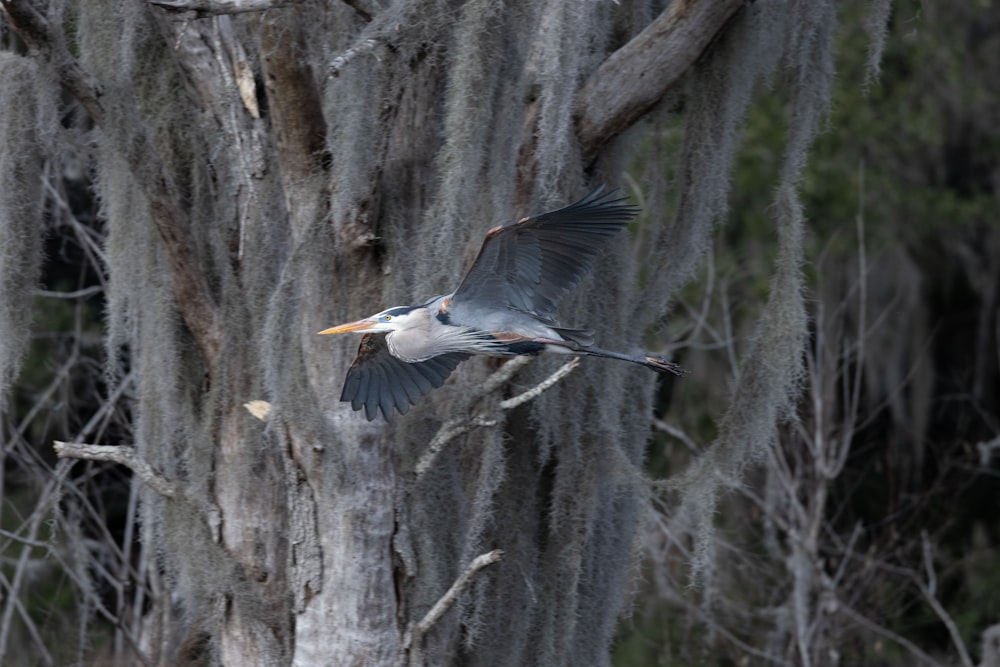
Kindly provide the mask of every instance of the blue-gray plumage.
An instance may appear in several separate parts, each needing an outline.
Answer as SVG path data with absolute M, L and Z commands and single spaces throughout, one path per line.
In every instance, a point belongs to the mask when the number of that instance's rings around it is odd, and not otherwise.
M 583 279 L 606 241 L 624 229 L 639 211 L 618 191 L 602 194 L 602 187 L 574 203 L 558 210 L 527 217 L 489 230 L 480 251 L 458 288 L 452 294 L 435 297 L 421 305 L 393 307 L 361 320 L 326 329 L 321 334 L 366 332 L 346 379 L 340 400 L 350 402 L 354 410 L 364 409 L 369 421 L 380 411 L 387 420 L 395 411 L 403 414 L 427 392 L 442 385 L 457 364 L 474 354 L 502 357 L 537 353 L 547 350 L 623 360 L 680 376 L 685 371 L 657 354 L 629 355 L 594 347 L 593 331 L 559 326 L 556 316 L 559 301 Z

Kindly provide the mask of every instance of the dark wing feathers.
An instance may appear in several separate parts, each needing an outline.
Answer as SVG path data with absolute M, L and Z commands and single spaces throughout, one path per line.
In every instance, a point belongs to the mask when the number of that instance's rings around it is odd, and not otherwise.
M 364 334 L 357 355 L 347 374 L 340 401 L 349 402 L 354 410 L 364 409 L 366 418 L 372 422 L 380 410 L 387 421 L 396 412 L 403 414 L 425 394 L 431 390 L 440 387 L 458 364 L 470 356 L 462 353 L 448 353 L 420 362 L 408 363 L 394 357 L 389 353 L 384 334 Z
M 452 297 L 455 307 L 506 308 L 522 311 L 554 324 L 558 301 L 582 280 L 605 241 L 621 231 L 638 212 L 620 191 L 605 193 L 598 189 L 576 202 L 561 209 L 523 218 L 519 221 L 495 228 L 488 233 L 477 258 Z M 383 334 L 367 334 L 362 337 L 357 356 L 347 374 L 341 397 L 357 411 L 363 408 L 368 421 L 373 420 L 380 410 L 387 420 L 396 412 L 403 414 L 425 394 L 441 386 L 458 364 L 471 355 L 460 353 L 448 353 L 415 363 L 404 362 L 390 354 Z M 592 332 L 582 330 L 559 329 L 564 336 L 581 344 L 590 344 Z
M 560 299 L 578 284 L 590 270 L 594 258 L 607 240 L 622 230 L 637 215 L 638 208 L 625 203 L 626 197 L 618 190 L 603 194 L 601 188 L 570 205 L 558 210 L 524 218 L 514 223 L 495 228 L 488 233 L 478 256 L 451 299 L 455 306 L 468 304 L 506 306 L 548 319 L 553 319 Z

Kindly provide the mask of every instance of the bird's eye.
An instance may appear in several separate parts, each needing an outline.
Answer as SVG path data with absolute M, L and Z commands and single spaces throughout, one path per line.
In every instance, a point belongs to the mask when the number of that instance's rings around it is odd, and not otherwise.
M 389 321 L 393 318 L 389 315 L 383 315 L 382 318 L 383 321 Z

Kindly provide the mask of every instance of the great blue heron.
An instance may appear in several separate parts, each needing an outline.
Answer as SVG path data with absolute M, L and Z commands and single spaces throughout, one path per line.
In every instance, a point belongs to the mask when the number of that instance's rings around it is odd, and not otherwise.
M 457 364 L 475 354 L 502 357 L 533 354 L 548 350 L 622 360 L 681 376 L 685 370 L 660 356 L 646 353 L 638 356 L 596 348 L 591 330 L 562 327 L 555 318 L 559 300 L 583 279 L 604 242 L 622 230 L 639 212 L 618 190 L 604 194 L 600 188 L 571 205 L 489 229 L 478 256 L 454 293 L 434 297 L 421 305 L 391 307 L 367 318 L 322 330 L 319 334 L 366 333 L 344 383 L 341 400 L 350 402 L 354 411 L 363 408 L 370 422 L 380 409 L 387 421 L 395 411 L 403 414 L 427 392 L 442 385 Z

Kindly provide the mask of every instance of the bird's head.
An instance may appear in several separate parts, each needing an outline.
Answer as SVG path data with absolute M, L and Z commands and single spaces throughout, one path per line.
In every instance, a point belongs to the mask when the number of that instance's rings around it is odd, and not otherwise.
M 343 324 L 320 331 L 319 334 L 338 334 L 354 332 L 361 333 L 382 333 L 398 331 L 405 329 L 412 324 L 417 308 L 409 306 L 401 306 L 387 309 L 369 317 L 356 321 Z

